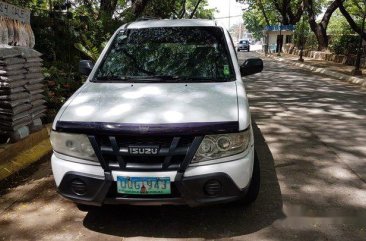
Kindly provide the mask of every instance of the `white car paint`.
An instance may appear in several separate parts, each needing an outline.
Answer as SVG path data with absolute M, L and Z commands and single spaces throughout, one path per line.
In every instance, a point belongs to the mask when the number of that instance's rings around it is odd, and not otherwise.
M 235 82 L 205 83 L 190 83 L 188 84 L 180 83 L 97 83 L 88 82 L 82 90 L 71 101 L 58 120 L 63 121 L 95 122 L 150 124 L 184 123 L 197 122 L 213 122 L 238 121 L 237 95 Z M 244 126 L 249 126 L 249 118 L 245 117 L 242 122 Z
M 249 148 L 247 152 L 233 156 L 229 158 L 226 158 L 219 163 L 209 163 L 205 165 L 197 165 L 188 167 L 184 174 L 185 177 L 221 172 L 221 173 L 225 173 L 231 177 L 236 185 L 241 189 L 245 188 L 249 183 L 252 175 L 254 152 L 254 148 Z M 78 163 L 76 157 L 73 161 L 62 159 L 55 155 L 53 155 L 51 161 L 55 181 L 57 186 L 59 186 L 64 176 L 68 172 L 74 172 L 90 174 L 104 178 L 104 172 L 103 167 L 90 164 Z M 140 177 L 169 177 L 171 181 L 174 181 L 177 173 L 176 171 L 146 172 L 142 172 L 112 171 L 113 178 L 116 182 L 117 176 Z

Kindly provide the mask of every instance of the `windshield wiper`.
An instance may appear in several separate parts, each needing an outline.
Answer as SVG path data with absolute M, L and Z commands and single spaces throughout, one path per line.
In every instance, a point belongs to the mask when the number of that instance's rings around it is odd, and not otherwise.
M 100 76 L 95 78 L 96 81 L 117 81 L 115 82 L 122 81 L 130 80 L 137 81 L 158 81 L 175 82 L 182 79 L 180 78 L 182 77 L 170 75 L 148 75 L 146 76 Z
M 139 81 L 155 81 L 172 82 L 176 82 L 182 79 L 180 76 L 168 75 L 150 75 L 146 76 L 134 76 L 133 79 Z
M 121 81 L 130 80 L 131 78 L 127 76 L 98 76 L 100 77 L 96 77 L 95 80 L 98 81 Z
M 216 80 L 215 78 L 207 77 L 198 77 L 187 76 L 180 78 L 185 81 L 203 82 L 212 82 Z

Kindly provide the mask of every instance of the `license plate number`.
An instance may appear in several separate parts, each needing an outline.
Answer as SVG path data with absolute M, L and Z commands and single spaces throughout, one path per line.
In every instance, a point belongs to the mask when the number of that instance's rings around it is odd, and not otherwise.
M 123 194 L 131 194 L 148 195 L 167 194 L 171 193 L 170 177 L 129 177 L 117 176 L 117 192 Z

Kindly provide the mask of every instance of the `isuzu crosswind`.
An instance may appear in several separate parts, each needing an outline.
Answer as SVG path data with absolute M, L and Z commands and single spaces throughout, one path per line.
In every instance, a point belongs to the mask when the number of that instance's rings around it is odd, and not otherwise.
M 81 61 L 79 66 L 81 73 L 88 75 L 87 80 L 60 109 L 54 121 L 50 138 L 53 147 L 52 170 L 59 194 L 79 204 L 93 205 L 114 204 L 149 205 L 166 205 L 181 204 L 193 206 L 226 202 L 236 202 L 248 204 L 254 201 L 258 195 L 260 179 L 259 163 L 254 148 L 254 141 L 248 102 L 242 77 L 262 71 L 263 63 L 259 58 L 247 59 L 243 64 L 239 65 L 234 45 L 228 31 L 211 20 L 150 20 L 133 22 L 122 26 L 113 35 L 95 64 L 90 61 Z

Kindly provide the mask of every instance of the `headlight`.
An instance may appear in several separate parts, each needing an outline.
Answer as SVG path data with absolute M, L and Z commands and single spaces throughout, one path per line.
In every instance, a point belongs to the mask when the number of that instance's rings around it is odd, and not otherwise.
M 194 163 L 212 160 L 221 158 L 233 155 L 240 153 L 246 150 L 250 143 L 250 128 L 246 129 L 248 130 L 241 132 L 237 133 L 214 135 L 206 135 L 200 145 L 192 161 Z
M 97 162 L 98 160 L 87 136 L 82 134 L 74 134 L 64 133 L 52 131 L 50 135 L 50 138 L 53 149 L 57 152 L 65 155 Z

